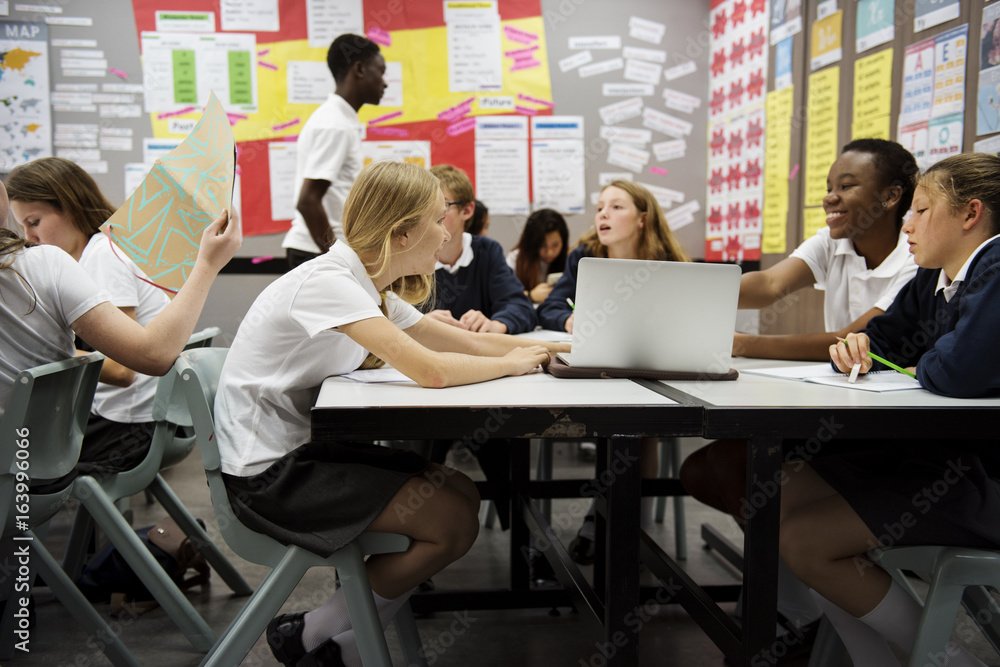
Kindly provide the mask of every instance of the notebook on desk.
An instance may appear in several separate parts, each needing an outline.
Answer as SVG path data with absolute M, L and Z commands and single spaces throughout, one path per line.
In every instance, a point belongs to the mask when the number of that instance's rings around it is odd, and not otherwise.
M 571 353 L 558 355 L 559 361 L 573 369 L 598 369 L 651 372 L 669 372 L 730 375 L 731 352 L 736 319 L 741 269 L 733 265 L 592 258 L 583 258 L 579 263 Z

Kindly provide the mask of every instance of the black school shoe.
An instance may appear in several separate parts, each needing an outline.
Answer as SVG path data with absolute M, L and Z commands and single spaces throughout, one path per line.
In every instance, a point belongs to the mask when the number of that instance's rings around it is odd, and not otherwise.
M 276 660 L 287 667 L 345 667 L 338 644 L 331 638 L 307 653 L 302 643 L 302 635 L 304 628 L 304 611 L 299 613 L 279 615 L 268 624 L 266 631 L 266 640 Z

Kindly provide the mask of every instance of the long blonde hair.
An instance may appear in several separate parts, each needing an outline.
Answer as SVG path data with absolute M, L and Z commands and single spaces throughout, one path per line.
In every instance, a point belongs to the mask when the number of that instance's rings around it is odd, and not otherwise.
M 617 180 L 602 188 L 602 192 L 609 187 L 619 188 L 628 194 L 639 212 L 647 214 L 645 223 L 640 230 L 636 259 L 649 260 L 691 261 L 690 257 L 672 234 L 659 203 L 648 189 L 631 181 Z M 595 225 L 580 238 L 579 245 L 584 245 L 587 255 L 608 258 L 608 249 L 600 242 Z
M 389 269 L 392 238 L 406 234 L 419 223 L 421 218 L 436 205 L 439 188 L 438 180 L 426 170 L 413 164 L 386 161 L 371 164 L 362 171 L 355 182 L 346 200 L 342 222 L 347 243 L 359 255 L 371 255 L 378 258 L 378 265 L 371 277 L 381 276 Z M 424 301 L 430 294 L 433 284 L 433 275 L 402 276 L 387 287 L 407 303 L 415 304 Z

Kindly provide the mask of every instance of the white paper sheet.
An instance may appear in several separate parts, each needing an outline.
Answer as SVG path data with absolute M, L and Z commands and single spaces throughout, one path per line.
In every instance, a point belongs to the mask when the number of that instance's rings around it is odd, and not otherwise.
M 362 0 L 338 0 L 334 3 L 327 0 L 306 0 L 308 45 L 313 48 L 328 48 L 332 42 L 337 36 L 348 33 L 361 35 L 365 34 L 362 7 Z
M 295 181 L 297 150 L 296 142 L 288 141 L 268 142 L 269 176 L 272 220 L 289 220 L 295 217 L 295 203 L 297 196 L 295 189 Z
M 503 83 L 500 18 L 494 0 L 484 0 L 474 3 L 467 3 L 454 0 L 445 0 L 445 17 L 447 32 L 449 92 L 470 92 L 501 91 Z
M 532 172 L 533 204 L 535 210 L 543 208 L 552 208 L 562 213 L 583 213 L 585 206 L 585 169 L 584 143 L 582 139 L 532 140 Z
M 507 215 L 516 214 L 525 214 L 530 213 L 528 179 L 528 142 L 524 139 L 509 139 L 481 140 L 477 138 L 475 145 L 475 156 L 477 191 L 477 197 L 487 204 L 491 214 Z
M 278 8 L 278 0 L 219 0 L 221 27 L 222 31 L 245 32 L 273 32 L 280 30 L 280 18 Z
M 289 104 L 322 104 L 334 90 L 334 82 L 326 62 L 288 60 L 286 69 L 287 97 Z

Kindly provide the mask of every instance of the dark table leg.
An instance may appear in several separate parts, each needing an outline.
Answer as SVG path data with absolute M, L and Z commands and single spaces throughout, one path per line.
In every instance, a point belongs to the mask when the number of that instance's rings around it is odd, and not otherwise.
M 528 559 L 529 531 L 524 519 L 524 509 L 521 498 L 527 497 L 527 484 L 529 480 L 530 464 L 530 440 L 525 439 L 513 441 L 510 450 L 510 500 L 511 504 L 510 547 L 511 578 L 510 583 L 511 590 L 528 591 L 529 585 Z
M 640 438 L 623 438 L 609 441 L 605 456 L 605 473 L 596 480 L 601 485 L 607 484 L 607 539 L 604 546 L 604 560 L 606 564 L 604 587 L 605 612 L 603 641 L 600 648 L 607 654 L 607 665 L 635 667 L 638 663 L 638 636 L 635 632 L 634 615 L 640 599 L 639 576 L 639 547 L 641 492 Z M 630 619 L 634 620 L 632 625 L 627 624 Z
M 742 665 L 771 664 L 772 650 L 774 644 L 777 613 L 776 599 L 778 552 L 778 530 L 780 518 L 782 443 L 781 437 L 775 434 L 760 434 L 749 439 L 747 445 L 747 477 L 744 510 L 745 522 L 742 615 Z

